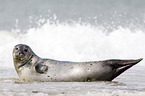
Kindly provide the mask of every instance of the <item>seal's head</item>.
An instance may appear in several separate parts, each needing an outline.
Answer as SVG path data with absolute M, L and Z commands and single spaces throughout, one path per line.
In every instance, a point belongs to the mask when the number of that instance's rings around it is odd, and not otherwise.
M 33 57 L 34 53 L 29 46 L 28 46 L 24 44 L 19 44 L 15 46 L 13 50 L 13 54 L 14 64 L 15 68 L 18 69 L 26 64 L 27 64 L 28 61 Z

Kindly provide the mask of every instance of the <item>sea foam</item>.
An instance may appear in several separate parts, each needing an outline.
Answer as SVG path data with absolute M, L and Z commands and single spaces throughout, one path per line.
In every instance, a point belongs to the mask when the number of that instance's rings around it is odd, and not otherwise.
M 25 32 L 27 33 L 21 33 L 21 31 L 18 33 L 14 31 L 12 32 L 4 31 L 0 31 L 0 55 L 1 53 L 0 60 L 0 66 L 11 67 L 13 67 L 13 63 L 12 54 L 13 48 L 15 45 L 20 43 L 29 45 L 35 53 L 39 56 L 44 58 L 48 58 L 60 60 L 73 61 L 92 61 L 110 59 L 133 59 L 144 58 L 145 56 L 145 43 L 144 45 L 145 37 L 145 33 L 142 31 L 138 29 L 137 30 L 133 32 L 129 28 L 125 28 L 119 27 L 121 28 L 115 29 L 109 33 L 104 32 L 104 31 L 103 27 L 97 26 L 93 26 L 89 24 L 84 24 L 76 23 L 72 24 L 62 23 L 55 23 L 53 24 L 48 21 L 48 22 L 36 28 L 30 28 Z M 143 65 L 144 61 L 137 65 Z

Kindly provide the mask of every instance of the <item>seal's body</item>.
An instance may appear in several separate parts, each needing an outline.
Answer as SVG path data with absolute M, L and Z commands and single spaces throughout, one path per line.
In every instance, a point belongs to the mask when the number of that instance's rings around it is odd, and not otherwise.
M 94 81 L 100 81 L 98 80 L 105 81 L 110 81 L 112 80 L 126 70 L 137 63 L 143 59 L 133 60 L 107 60 L 101 61 L 83 62 L 74 62 L 64 61 L 60 61 L 49 59 L 43 59 L 39 57 L 33 52 L 29 46 L 22 44 L 18 44 L 20 45 L 16 45 L 13 51 L 13 53 L 14 65 L 20 79 L 26 81 L 39 81 L 58 82 L 64 81 L 69 82 L 73 82 Z

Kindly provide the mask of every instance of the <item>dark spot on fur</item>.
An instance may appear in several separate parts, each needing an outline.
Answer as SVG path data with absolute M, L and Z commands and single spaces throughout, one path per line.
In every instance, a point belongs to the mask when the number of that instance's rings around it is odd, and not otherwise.
M 90 65 L 92 65 L 91 63 Z
M 51 76 L 46 76 L 49 77 Z
M 89 68 L 86 70 L 91 70 Z
M 86 81 L 89 82 L 93 80 L 91 78 L 87 78 Z
M 72 66 L 71 69 L 73 68 Z

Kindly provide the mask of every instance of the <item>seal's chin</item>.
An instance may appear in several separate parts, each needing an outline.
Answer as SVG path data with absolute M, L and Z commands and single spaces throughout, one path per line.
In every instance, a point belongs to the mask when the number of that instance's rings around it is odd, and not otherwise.
M 15 58 L 15 60 L 17 63 L 17 68 L 19 69 L 20 68 L 29 62 L 33 56 L 34 55 L 29 55 L 31 56 L 26 56 L 23 58 Z

